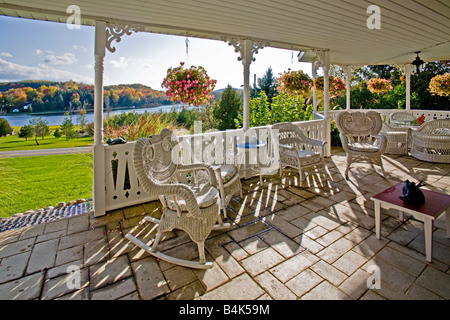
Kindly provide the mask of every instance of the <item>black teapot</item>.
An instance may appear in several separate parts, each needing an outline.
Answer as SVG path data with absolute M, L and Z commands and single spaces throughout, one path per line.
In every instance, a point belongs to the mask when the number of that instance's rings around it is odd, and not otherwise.
M 414 182 L 410 182 L 409 180 L 405 180 L 403 184 L 403 195 L 400 196 L 400 199 L 412 204 L 419 205 L 425 202 L 425 198 L 423 193 L 419 188 L 425 184 L 421 181 L 417 184 Z

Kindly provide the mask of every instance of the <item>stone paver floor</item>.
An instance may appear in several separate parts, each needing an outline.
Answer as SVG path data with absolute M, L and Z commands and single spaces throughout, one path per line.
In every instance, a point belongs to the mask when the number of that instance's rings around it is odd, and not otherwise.
M 158 260 L 131 244 L 124 236 L 129 232 L 151 241 L 156 232 L 153 223 L 142 222 L 143 215 L 160 215 L 160 203 L 152 202 L 109 212 L 105 217 L 95 218 L 91 213 L 0 233 L 0 299 L 238 299 L 242 300 L 267 299 L 450 299 L 450 241 L 446 236 L 445 214 L 435 222 L 432 263 L 425 262 L 423 224 L 408 216 L 405 222 L 398 221 L 396 212 L 383 211 L 382 240 L 376 240 L 374 232 L 373 204 L 370 197 L 390 186 L 406 179 L 427 181 L 427 188 L 450 194 L 450 165 L 428 163 L 404 156 L 384 156 L 384 163 L 388 178 L 383 180 L 368 164 L 353 165 L 349 181 L 344 180 L 345 156 L 340 149 L 335 149 L 332 157 L 326 160 L 328 180 L 323 182 L 315 175 L 302 188 L 297 185 L 296 174 L 264 177 L 264 185 L 260 186 L 258 177 L 243 181 L 244 199 L 237 197 L 232 200 L 228 214 L 232 227 L 227 230 L 212 232 L 205 244 L 208 259 L 215 262 L 213 268 L 208 270 L 193 270 Z M 158 250 L 183 258 L 198 259 L 197 248 L 183 231 L 167 233 Z M 375 265 L 381 280 L 379 289 L 368 289 L 367 282 L 371 276 Z

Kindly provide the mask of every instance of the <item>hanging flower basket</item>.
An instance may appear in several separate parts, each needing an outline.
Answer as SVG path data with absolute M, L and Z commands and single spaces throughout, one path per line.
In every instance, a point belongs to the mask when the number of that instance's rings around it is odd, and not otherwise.
M 429 88 L 430 92 L 434 95 L 445 96 L 450 96 L 450 73 L 447 73 L 443 75 L 437 75 L 430 80 Z
M 166 93 L 167 99 L 172 101 L 174 103 L 179 102 L 197 106 L 208 102 L 212 98 L 211 94 L 215 87 L 217 81 L 210 78 L 203 67 L 199 66 L 192 66 L 187 69 L 183 68 L 185 62 L 181 62 L 179 67 L 174 68 L 170 68 L 167 70 L 167 74 L 162 83 L 162 87 L 166 89 Z
M 372 78 L 369 80 L 368 87 L 367 85 L 368 90 L 374 93 L 380 94 L 385 93 L 393 89 L 391 85 L 388 80 L 379 78 Z
M 278 85 L 278 91 L 285 92 L 289 94 L 305 94 L 310 90 L 312 86 L 312 82 L 308 75 L 301 70 L 297 71 L 293 71 L 289 69 L 281 74 L 277 79 Z
M 329 93 L 330 97 L 337 97 L 341 95 L 345 90 L 346 89 L 346 85 L 343 79 L 339 77 L 337 77 L 329 76 Z M 323 91 L 324 87 L 324 77 L 322 76 L 317 78 L 313 81 L 314 85 L 315 90 Z

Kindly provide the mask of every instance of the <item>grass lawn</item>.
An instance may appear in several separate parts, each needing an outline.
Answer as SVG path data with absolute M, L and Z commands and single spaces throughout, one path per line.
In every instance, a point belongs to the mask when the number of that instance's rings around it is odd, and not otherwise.
M 92 153 L 79 153 L 81 154 L 60 155 L 40 156 L 9 158 L 0 159 L 0 217 L 6 217 L 32 209 L 44 208 L 50 205 L 55 206 L 60 202 L 92 197 L 93 173 L 93 157 Z
M 93 137 L 86 137 L 74 138 L 67 141 L 64 135 L 61 138 L 57 139 L 53 136 L 53 132 L 55 128 L 51 127 L 51 134 L 44 137 L 44 139 L 38 138 L 39 145 L 37 145 L 34 138 L 28 138 L 28 142 L 23 138 L 19 138 L 18 133 L 21 127 L 14 127 L 16 134 L 11 136 L 4 137 L 0 137 L 0 151 L 13 151 L 20 150 L 41 149 L 64 148 L 80 147 L 89 146 L 93 144 Z

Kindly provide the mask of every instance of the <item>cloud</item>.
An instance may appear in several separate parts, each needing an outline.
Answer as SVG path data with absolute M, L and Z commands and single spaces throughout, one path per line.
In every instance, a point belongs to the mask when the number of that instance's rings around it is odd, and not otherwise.
M 0 58 L 0 78 L 7 82 L 9 81 L 32 80 L 42 80 L 65 81 L 73 80 L 74 81 L 88 83 L 93 83 L 93 79 L 73 72 L 57 69 L 56 69 L 45 64 L 40 64 L 36 67 L 32 67 L 9 62 Z
M 36 55 L 40 55 L 44 52 L 42 50 L 38 49 L 36 49 L 35 52 Z
M 8 52 L 0 52 L 0 57 L 14 57 Z
M 73 49 L 75 50 L 79 50 L 85 52 L 89 51 L 88 50 L 86 47 L 78 45 L 73 45 Z
M 152 68 L 153 68 L 151 64 L 145 63 L 143 63 L 142 66 L 143 69 L 146 70 L 152 70 Z
M 64 53 L 63 55 L 59 56 L 52 55 L 48 55 L 46 59 L 44 59 L 44 63 L 45 62 L 52 65 L 71 64 L 77 61 L 74 54 L 72 53 Z
M 120 56 L 119 61 L 115 60 L 110 60 L 108 63 L 112 65 L 114 68 L 121 69 L 126 69 L 124 68 L 128 67 L 128 63 L 125 58 L 126 57 L 121 57 Z

